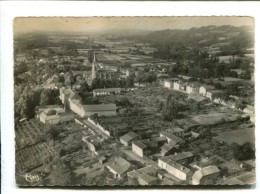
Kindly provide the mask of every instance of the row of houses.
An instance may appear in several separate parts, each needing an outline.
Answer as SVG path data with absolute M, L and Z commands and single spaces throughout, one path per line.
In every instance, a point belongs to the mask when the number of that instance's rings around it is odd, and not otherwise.
M 164 80 L 164 87 L 175 90 L 184 92 L 189 94 L 189 97 L 193 98 L 191 97 L 197 94 L 196 99 L 200 98 L 199 97 L 199 96 L 208 98 L 208 99 L 212 100 L 216 103 L 231 107 L 232 108 L 236 108 L 236 101 L 239 99 L 235 98 L 235 100 L 232 96 L 228 97 L 231 99 L 227 100 L 223 100 L 223 96 L 226 96 L 225 91 L 216 89 L 215 86 L 205 84 L 191 83 L 191 84 L 184 82 L 180 81 L 180 79 L 176 78 L 171 78 L 173 79 L 168 79 Z M 250 105 L 246 105 L 246 106 L 242 111 L 250 116 L 250 120 L 254 123 L 254 113 L 255 115 L 254 107 Z M 230 81 L 225 81 L 228 82 Z
M 164 87 L 176 90 L 185 92 L 189 94 L 193 93 L 197 93 L 212 100 L 223 95 L 225 91 L 221 90 L 216 90 L 216 88 L 214 86 L 210 85 L 205 85 L 207 84 L 201 85 L 197 83 L 189 83 L 180 81 L 180 79 L 176 78 L 172 78 L 174 79 L 170 79 L 164 80 Z
M 193 162 L 195 156 L 190 152 L 183 152 L 181 153 L 172 155 L 164 157 L 158 159 L 158 165 L 159 169 L 149 165 L 145 167 L 137 169 L 129 162 L 125 159 L 121 157 L 116 157 L 112 158 L 107 162 L 106 166 L 111 173 L 113 174 L 114 178 L 118 178 L 120 179 L 127 176 L 131 180 L 137 180 L 140 185 L 155 185 L 166 181 L 166 184 L 173 185 L 174 181 L 169 180 L 167 174 L 173 175 L 177 178 L 182 181 L 186 181 L 194 185 L 207 185 L 214 184 L 217 179 L 218 179 L 220 171 L 215 165 L 208 166 L 201 168 L 195 169 L 188 165 Z
M 93 90 L 93 95 L 94 97 L 97 96 L 111 95 L 114 94 L 120 94 L 122 90 L 120 89 L 122 88 L 105 88 L 101 89 L 97 89 Z

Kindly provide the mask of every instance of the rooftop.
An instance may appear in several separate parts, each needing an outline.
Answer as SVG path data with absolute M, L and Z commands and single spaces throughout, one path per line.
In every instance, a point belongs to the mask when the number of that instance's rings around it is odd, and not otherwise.
M 130 163 L 121 157 L 115 157 L 115 158 L 109 161 L 107 165 L 107 167 L 108 167 L 114 171 L 118 174 L 122 174 L 126 172 L 126 171 L 130 169 L 131 165 Z
M 162 136 L 166 136 L 164 137 L 168 138 L 173 141 L 177 142 L 177 143 L 182 141 L 184 140 L 170 133 L 165 132 L 161 132 L 160 135 Z
M 174 161 L 178 161 L 188 158 L 193 157 L 193 154 L 190 152 L 184 152 L 174 155 L 167 156 L 164 158 L 169 158 Z
M 195 179 L 199 180 L 203 177 L 208 175 L 220 172 L 220 171 L 214 164 L 213 166 L 209 166 L 196 171 L 193 176 L 192 178 Z
M 146 183 L 152 182 L 157 180 L 157 178 L 149 175 L 145 173 L 144 173 L 140 175 L 139 178 L 140 179 L 141 179 L 146 182 L 148 182 Z
M 147 145 L 144 144 L 140 141 L 137 141 L 133 142 L 133 144 L 142 149 L 147 148 Z
M 131 132 L 128 133 L 123 136 L 120 137 L 120 139 L 127 142 L 133 140 L 134 138 L 139 136 L 139 135 L 131 131 Z
M 190 169 L 176 162 L 170 158 L 168 157 L 163 157 L 158 160 L 160 160 L 177 169 L 185 173 L 191 172 L 190 171 Z
M 178 127 L 174 127 L 176 128 L 171 129 L 169 130 L 173 133 L 184 132 L 184 130 Z

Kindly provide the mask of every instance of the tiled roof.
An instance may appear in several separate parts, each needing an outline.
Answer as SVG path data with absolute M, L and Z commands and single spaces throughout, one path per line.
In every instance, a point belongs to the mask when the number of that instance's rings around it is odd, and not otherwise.
M 182 141 L 184 140 L 172 134 L 165 132 L 161 132 L 160 135 L 165 136 L 167 138 L 168 138 L 173 141 L 177 142 L 177 143 Z
M 144 144 L 140 141 L 136 141 L 134 142 L 133 143 L 133 144 L 142 149 L 146 148 L 148 146 Z
M 140 179 L 141 179 L 146 182 L 149 183 L 154 181 L 158 179 L 157 178 L 149 175 L 145 173 L 144 173 L 140 175 L 139 178 Z
M 126 171 L 130 169 L 131 165 L 129 162 L 124 159 L 120 157 L 116 157 L 110 161 L 109 162 L 107 165 L 107 167 L 111 168 L 113 170 L 118 174 L 122 174 L 126 172 Z
M 189 173 L 190 171 L 190 169 L 176 162 L 169 157 L 163 157 L 158 160 L 160 160 L 172 167 L 174 167 L 174 168 L 179 170 L 185 173 Z
M 138 135 L 137 134 L 133 132 L 130 132 L 126 134 L 125 135 L 120 137 L 120 139 L 127 142 L 133 140 L 134 138 L 140 136 Z
M 186 158 L 192 157 L 194 155 L 190 152 L 183 152 L 175 155 L 167 156 L 170 157 L 172 160 L 177 161 L 182 160 Z
M 203 177 L 211 174 L 213 174 L 221 171 L 214 165 L 213 166 L 209 166 L 196 171 L 193 176 L 192 178 L 198 180 L 199 180 Z

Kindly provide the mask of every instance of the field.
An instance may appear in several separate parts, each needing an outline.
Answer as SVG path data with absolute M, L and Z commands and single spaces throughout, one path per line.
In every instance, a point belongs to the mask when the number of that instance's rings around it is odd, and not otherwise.
M 227 122 L 231 122 L 241 119 L 240 114 L 236 113 L 224 113 L 212 112 L 212 113 L 205 115 L 198 115 L 192 118 L 192 119 L 201 125 L 214 125 L 223 123 Z
M 255 143 L 255 132 L 254 128 L 250 128 L 246 129 L 241 129 L 225 132 L 217 134 L 219 135 L 213 138 L 217 139 L 216 140 L 225 142 L 229 144 L 233 143 L 233 142 L 237 143 L 241 145 L 247 142 L 249 142 L 253 144 Z
M 44 160 L 53 152 L 49 146 L 45 143 L 39 143 L 33 146 L 27 147 L 26 148 L 19 151 L 16 151 L 16 165 L 17 173 L 20 173 L 28 171 L 37 167 L 43 164 Z
M 15 137 L 16 147 L 18 150 L 23 148 L 26 146 L 35 144 L 41 141 L 41 138 L 39 137 L 43 136 L 43 124 L 39 122 L 39 121 L 35 119 L 32 119 L 28 121 L 25 121 L 15 127 L 16 139 Z
M 98 60 L 111 61 L 120 61 L 129 60 L 142 61 L 152 59 L 152 57 L 150 56 L 139 55 L 123 54 L 109 54 L 105 53 L 103 54 L 99 54 L 97 57 Z

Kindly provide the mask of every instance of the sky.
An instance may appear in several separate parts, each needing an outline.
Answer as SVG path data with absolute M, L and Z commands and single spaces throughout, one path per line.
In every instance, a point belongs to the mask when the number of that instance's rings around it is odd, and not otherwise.
M 250 17 L 231 17 L 212 16 L 210 17 L 19 17 L 14 19 L 14 32 L 19 34 L 20 33 L 25 33 L 37 31 L 50 31 L 73 32 L 100 32 L 108 30 L 125 29 L 157 30 L 170 29 L 188 29 L 194 27 L 198 27 L 212 25 L 218 26 L 223 25 L 241 26 L 244 25 L 254 26 L 254 19 Z

